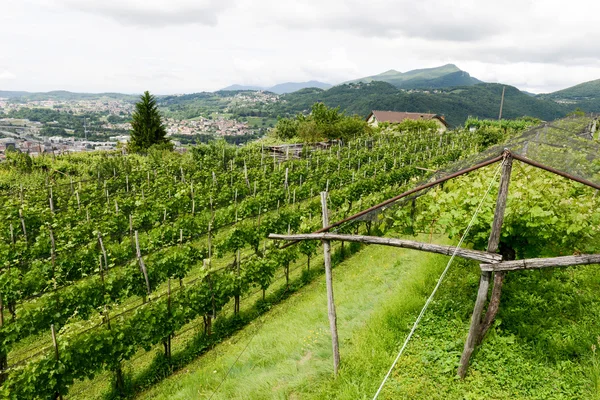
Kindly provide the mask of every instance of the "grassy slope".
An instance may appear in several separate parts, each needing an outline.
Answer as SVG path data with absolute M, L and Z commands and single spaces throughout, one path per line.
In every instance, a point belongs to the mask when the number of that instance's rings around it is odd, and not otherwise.
M 271 311 L 267 315 L 189 366 L 184 372 L 170 378 L 143 395 L 142 398 L 208 398 L 243 348 L 251 343 L 213 399 L 311 398 L 368 399 L 373 395 L 445 264 L 445 257 L 419 254 L 405 250 L 370 247 L 339 266 L 335 272 L 335 291 L 341 340 L 342 368 L 337 380 L 331 378 L 331 353 L 325 306 L 324 283 L 321 279 Z M 513 398 L 536 399 L 600 398 L 600 356 L 594 354 L 589 345 L 600 332 L 600 306 L 596 295 L 600 289 L 600 280 L 596 266 L 544 272 L 530 271 L 511 274 L 505 285 L 503 304 L 496 326 L 479 350 L 474 353 L 468 376 L 463 382 L 454 377 L 467 331 L 478 282 L 478 269 L 476 265 L 459 262 L 454 266 L 387 384 L 380 399 L 508 399 Z
M 325 379 L 331 375 L 332 365 L 324 281 L 322 277 L 273 309 L 263 317 L 192 364 L 181 373 L 166 380 L 139 397 L 181 399 L 210 396 L 238 355 L 257 333 L 213 399 L 282 398 L 294 398 L 293 393 L 308 390 L 311 381 L 315 379 Z M 373 312 L 379 308 L 402 287 L 403 277 L 407 271 L 421 264 L 425 260 L 438 268 L 443 262 L 443 257 L 384 247 L 370 247 L 336 267 L 334 274 L 334 285 L 342 359 L 352 347 L 354 333 L 363 329 Z

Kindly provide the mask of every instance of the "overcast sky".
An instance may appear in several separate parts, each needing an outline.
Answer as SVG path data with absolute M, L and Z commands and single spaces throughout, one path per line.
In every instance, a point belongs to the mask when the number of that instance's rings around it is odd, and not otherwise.
M 553 91 L 586 81 L 600 78 L 600 1 L 511 0 L 498 1 L 400 0 L 140 0 L 0 0 L 0 90 L 44 91 L 61 89 L 82 92 L 116 92 L 136 93 L 146 90 L 159 94 L 211 91 L 235 83 L 267 86 L 288 81 L 318 80 L 336 83 L 393 69 L 403 71 L 452 63 L 483 81 L 507 83 L 536 93 Z

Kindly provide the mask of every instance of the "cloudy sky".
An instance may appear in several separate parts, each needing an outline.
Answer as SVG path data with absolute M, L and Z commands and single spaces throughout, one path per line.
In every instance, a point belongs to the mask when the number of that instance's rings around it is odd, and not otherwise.
M 588 1 L 476 0 L 296 0 L 292 2 L 277 0 L 0 0 L 0 90 L 48 91 L 58 89 L 95 92 L 114 91 L 132 93 L 148 90 L 159 94 L 186 93 L 218 89 L 233 83 L 264 85 L 313 79 L 334 83 L 395 69 L 401 71 L 453 63 L 481 80 L 507 83 L 536 93 L 552 91 L 600 77 L 600 2 Z

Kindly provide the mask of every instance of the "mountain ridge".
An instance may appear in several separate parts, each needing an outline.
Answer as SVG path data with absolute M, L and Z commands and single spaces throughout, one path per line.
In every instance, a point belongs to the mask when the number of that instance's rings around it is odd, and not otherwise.
M 331 84 L 314 80 L 303 82 L 286 82 L 267 87 L 248 85 L 235 84 L 225 87 L 217 91 L 228 91 L 251 90 L 257 90 L 268 91 L 277 94 L 281 94 L 290 93 L 307 88 L 315 87 L 322 89 L 327 89 L 333 86 Z
M 469 86 L 483 82 L 471 76 L 468 72 L 462 70 L 454 64 L 446 64 L 438 67 L 416 69 L 402 72 L 392 69 L 379 74 L 360 78 L 345 82 L 342 84 L 363 83 L 367 83 L 375 81 L 379 81 L 389 83 L 398 88 L 403 89 L 438 89 L 456 86 Z

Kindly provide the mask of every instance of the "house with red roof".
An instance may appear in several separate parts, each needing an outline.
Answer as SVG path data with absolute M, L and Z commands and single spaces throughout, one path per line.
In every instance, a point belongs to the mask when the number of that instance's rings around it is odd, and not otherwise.
M 400 123 L 406 120 L 431 120 L 436 122 L 439 126 L 439 131 L 443 132 L 447 130 L 449 126 L 443 115 L 427 113 L 404 112 L 388 111 L 383 111 L 373 110 L 369 115 L 366 120 L 369 125 L 375 127 L 380 123 L 384 122 L 391 123 Z

